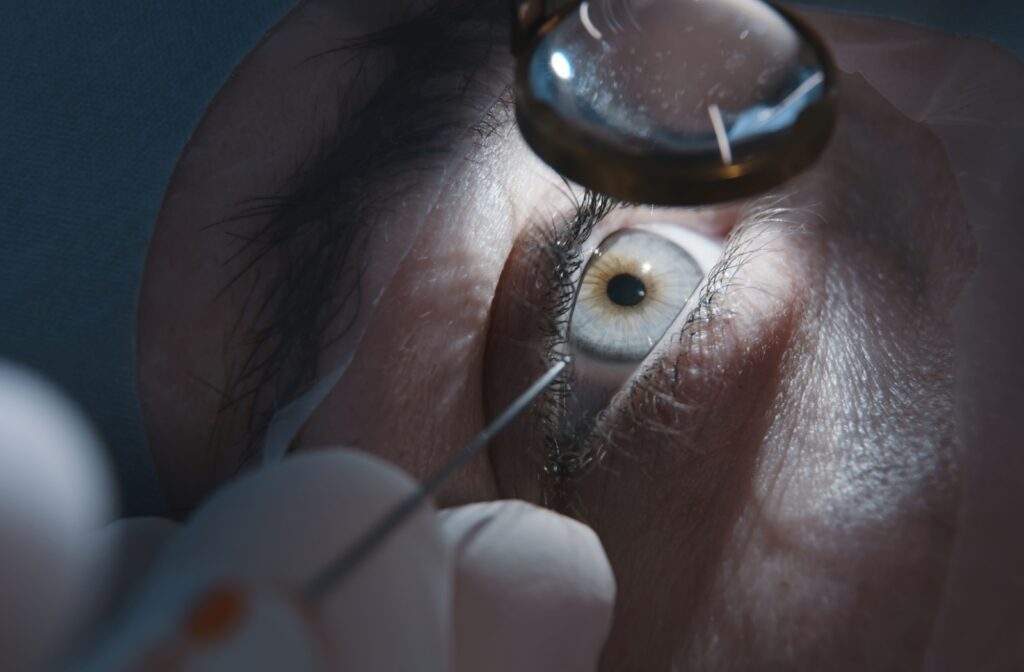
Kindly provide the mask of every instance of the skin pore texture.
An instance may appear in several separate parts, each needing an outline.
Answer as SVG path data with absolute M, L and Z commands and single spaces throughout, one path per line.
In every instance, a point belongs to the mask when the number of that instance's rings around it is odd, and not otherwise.
M 653 223 L 685 228 L 724 246 L 723 262 L 661 341 L 610 401 L 578 447 L 600 457 L 593 466 L 556 487 L 547 473 L 551 430 L 540 413 L 521 418 L 455 479 L 438 498 L 442 506 L 511 496 L 546 504 L 591 524 L 604 544 L 619 582 L 615 621 L 601 664 L 607 670 L 732 669 L 1013 669 L 1024 662 L 1021 640 L 1024 552 L 1012 533 L 1022 496 L 1000 474 L 1024 467 L 1012 451 L 1010 383 L 1020 366 L 1007 337 L 1018 318 L 1003 311 L 1020 276 L 997 251 L 1014 243 L 1008 215 L 1024 205 L 1002 177 L 1020 169 L 1021 130 L 1023 77 L 1019 62 L 990 45 L 891 22 L 805 13 L 833 48 L 842 73 L 840 122 L 825 156 L 806 174 L 760 199 L 704 211 L 618 207 L 596 224 L 583 249 L 616 230 Z M 313 337 L 316 378 L 351 356 L 349 369 L 303 429 L 294 450 L 346 445 L 382 455 L 421 480 L 439 466 L 543 369 L 550 339 L 551 262 L 544 243 L 565 235 L 564 218 L 585 195 L 538 161 L 521 141 L 502 100 L 512 70 L 503 31 L 496 30 L 473 83 L 488 132 L 457 129 L 430 167 L 366 178 L 380 207 L 367 212 L 358 273 L 338 275 L 338 296 L 357 282 L 360 302 Z M 430 9 L 381 2 L 376 17 L 354 2 L 301 4 L 248 56 L 214 101 L 176 167 L 153 238 L 139 307 L 139 377 L 152 451 L 174 510 L 185 512 L 252 460 L 249 418 L 290 401 L 287 385 L 240 396 L 239 378 L 265 316 L 253 308 L 295 260 L 273 251 L 244 272 L 253 252 L 239 243 L 258 234 L 268 214 L 236 218 L 243 203 L 292 191 L 295 175 L 314 161 L 326 138 L 341 133 L 383 80 L 405 65 L 393 44 L 372 44 L 360 59 L 321 54 L 350 39 Z M 456 98 L 467 84 L 455 75 L 436 84 Z

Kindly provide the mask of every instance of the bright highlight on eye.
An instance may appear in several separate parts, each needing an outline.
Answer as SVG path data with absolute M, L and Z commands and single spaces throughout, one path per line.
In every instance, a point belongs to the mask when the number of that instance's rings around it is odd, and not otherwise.
M 550 66 L 553 72 L 562 80 L 569 80 L 572 76 L 572 67 L 566 55 L 559 51 L 555 51 L 550 58 Z
M 584 271 L 570 322 L 568 342 L 571 350 L 601 361 L 629 363 L 643 360 L 671 325 L 703 278 L 703 269 L 683 248 L 663 236 L 643 230 L 632 229 L 618 232 L 605 239 L 593 253 Z

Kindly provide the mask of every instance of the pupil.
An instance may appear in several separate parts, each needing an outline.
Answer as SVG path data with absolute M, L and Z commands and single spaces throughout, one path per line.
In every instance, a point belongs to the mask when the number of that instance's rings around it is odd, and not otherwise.
M 646 293 L 646 289 L 642 280 L 634 275 L 623 273 L 615 276 L 608 282 L 606 290 L 609 299 L 614 303 L 621 306 L 633 306 L 639 304 L 645 297 Z

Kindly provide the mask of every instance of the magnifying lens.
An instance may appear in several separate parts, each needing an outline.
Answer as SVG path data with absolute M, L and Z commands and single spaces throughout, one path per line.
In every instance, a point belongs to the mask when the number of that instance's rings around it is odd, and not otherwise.
M 836 118 L 836 74 L 831 55 L 819 37 L 795 15 L 777 5 L 754 0 L 513 0 L 513 51 L 517 58 L 515 91 L 517 123 L 530 148 L 561 175 L 595 191 L 630 202 L 683 206 L 703 205 L 747 197 L 779 185 L 813 163 L 826 145 Z

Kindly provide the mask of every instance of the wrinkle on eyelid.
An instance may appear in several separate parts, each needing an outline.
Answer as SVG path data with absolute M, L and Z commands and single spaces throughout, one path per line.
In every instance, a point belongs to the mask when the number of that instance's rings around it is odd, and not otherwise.
M 788 340 L 788 330 L 804 301 L 799 298 L 803 274 L 795 270 L 809 268 L 803 247 L 795 242 L 802 226 L 790 207 L 781 205 L 781 197 L 767 196 L 747 206 L 731 235 L 717 265 L 708 273 L 697 292 L 658 345 L 646 359 L 639 373 L 614 398 L 597 429 L 597 440 L 608 442 L 611 449 L 622 449 L 629 441 L 620 440 L 621 429 L 632 425 L 671 441 L 675 449 L 702 452 L 701 443 L 696 440 L 706 419 L 725 403 L 730 387 L 749 374 L 747 361 L 768 356 Z

